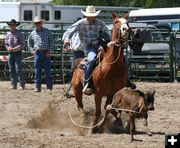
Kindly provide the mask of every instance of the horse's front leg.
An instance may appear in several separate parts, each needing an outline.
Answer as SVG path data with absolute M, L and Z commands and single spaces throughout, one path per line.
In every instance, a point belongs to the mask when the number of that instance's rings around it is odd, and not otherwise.
M 82 97 L 83 93 L 82 95 L 82 88 L 81 90 L 82 86 L 80 84 L 79 86 L 73 87 L 74 91 L 75 98 L 77 103 L 77 107 L 81 114 L 81 117 L 84 117 L 84 113 L 85 115 L 83 107 Z
M 106 99 L 105 106 L 104 104 L 104 109 L 106 109 L 107 105 L 112 103 L 112 101 L 114 94 L 112 95 L 108 95 Z
M 95 94 L 95 104 L 96 108 L 95 113 L 95 118 L 93 124 L 93 126 L 97 124 L 101 115 L 101 108 L 102 96 L 100 95 Z M 99 130 L 98 125 L 92 129 L 92 132 L 95 133 L 99 132 Z
M 77 68 L 77 69 L 74 70 L 72 80 L 71 82 L 75 97 L 77 103 L 77 107 L 79 110 L 81 114 L 81 117 L 84 117 L 85 115 L 84 109 L 83 108 L 82 97 L 83 95 L 82 90 L 83 88 L 82 79 L 84 76 L 84 71 Z

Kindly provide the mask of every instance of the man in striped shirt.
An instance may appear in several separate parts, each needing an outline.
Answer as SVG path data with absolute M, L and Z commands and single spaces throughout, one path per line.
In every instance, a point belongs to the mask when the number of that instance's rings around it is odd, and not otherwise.
M 22 71 L 22 52 L 24 45 L 24 36 L 21 32 L 21 31 L 16 28 L 19 24 L 16 20 L 12 19 L 11 21 L 6 24 L 8 24 L 10 28 L 10 32 L 7 32 L 7 34 L 5 40 L 5 44 L 7 51 L 8 49 L 9 54 L 9 58 L 8 62 L 10 75 L 11 83 L 11 89 L 17 89 L 17 85 L 18 79 L 19 77 L 20 87 L 19 89 L 23 89 L 25 88 L 25 84 L 24 77 Z
M 98 48 L 100 47 L 98 38 L 102 35 L 106 40 L 110 41 L 110 35 L 105 23 L 102 21 L 96 18 L 100 11 L 96 11 L 94 6 L 87 6 L 86 11 L 81 11 L 84 16 L 86 16 L 86 18 L 84 18 L 75 23 L 67 29 L 63 36 L 64 45 L 65 47 L 70 46 L 70 41 L 74 34 L 77 33 L 79 36 L 79 44 L 76 45 L 78 49 L 87 52 L 87 56 L 88 60 L 87 64 L 85 66 L 85 79 L 83 92 L 90 95 L 91 94 L 92 94 L 93 89 L 89 87 L 89 81 L 91 78 L 91 74 L 94 68 L 95 63 L 96 59 L 96 56 L 98 52 Z
M 45 69 L 46 79 L 47 87 L 47 91 L 50 92 L 51 92 L 53 85 L 51 74 L 51 61 L 50 54 L 51 52 L 54 48 L 54 38 L 52 34 L 48 29 L 43 27 L 43 23 L 41 19 L 37 16 L 34 18 L 34 22 L 35 28 L 31 33 L 28 39 L 28 46 L 31 51 L 32 54 L 34 54 L 34 58 L 35 76 L 35 83 L 36 87 L 35 92 L 40 92 L 41 90 L 41 70 L 43 66 Z

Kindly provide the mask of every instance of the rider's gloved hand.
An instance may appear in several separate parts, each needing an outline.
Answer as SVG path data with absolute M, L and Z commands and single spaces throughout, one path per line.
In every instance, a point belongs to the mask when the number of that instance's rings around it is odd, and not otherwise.
M 63 46 L 64 50 L 68 51 L 72 50 L 70 48 L 70 41 L 64 41 L 64 45 Z

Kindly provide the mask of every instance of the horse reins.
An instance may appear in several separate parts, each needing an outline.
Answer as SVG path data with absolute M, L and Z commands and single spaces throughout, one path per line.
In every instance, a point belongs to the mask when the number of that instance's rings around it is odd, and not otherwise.
M 112 25 L 115 25 L 113 26 L 119 30 L 118 36 L 118 40 L 116 41 L 120 44 L 115 44 L 116 46 L 120 46 L 122 42 L 125 44 L 125 48 L 124 46 L 125 49 L 127 45 L 127 43 L 126 39 L 122 38 L 121 36 L 122 32 L 121 34 L 121 29 L 116 23 L 116 22 Z M 129 30 L 131 31 L 130 27 L 129 27 L 128 23 L 122 23 L 127 25 Z
M 93 70 L 95 70 L 100 67 L 102 66 L 106 66 L 111 65 L 117 62 L 120 56 L 120 54 L 121 50 L 118 51 L 118 56 L 117 57 L 113 62 L 109 63 L 102 64 L 102 62 L 100 62 L 96 68 Z M 87 80 L 85 80 L 83 76 L 81 76 L 83 81 L 88 81 L 89 81 L 92 76 L 92 72 L 90 76 Z M 79 75 L 79 68 L 77 68 L 78 72 Z

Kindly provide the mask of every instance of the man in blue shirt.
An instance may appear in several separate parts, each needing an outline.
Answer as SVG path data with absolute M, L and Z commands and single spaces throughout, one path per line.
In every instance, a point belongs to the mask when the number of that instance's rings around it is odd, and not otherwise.
M 106 24 L 102 21 L 96 18 L 100 11 L 101 10 L 97 11 L 96 10 L 94 6 L 87 6 L 86 11 L 81 11 L 84 16 L 86 16 L 86 18 L 84 18 L 78 21 L 71 26 L 67 29 L 63 36 L 64 46 L 70 46 L 70 41 L 73 36 L 73 35 L 77 33 L 79 37 L 79 41 L 80 41 L 77 48 L 80 50 L 83 50 L 88 53 L 87 54 L 88 61 L 86 65 L 85 66 L 85 70 L 84 87 L 83 92 L 87 94 L 91 94 L 92 92 L 92 88 L 89 87 L 89 81 L 91 78 L 91 74 L 93 70 L 96 60 L 96 56 L 98 52 L 98 48 L 100 47 L 98 38 L 99 40 L 100 35 L 102 35 L 106 40 L 110 41 L 111 38 L 107 26 L 106 28 Z
M 51 74 L 51 61 L 50 54 L 51 52 L 54 48 L 54 39 L 52 34 L 48 29 L 43 27 L 43 23 L 41 19 L 37 16 L 34 18 L 34 22 L 35 28 L 31 33 L 28 40 L 28 46 L 31 51 L 32 54 L 34 54 L 34 59 L 35 65 L 34 63 L 35 71 L 35 83 L 36 87 L 35 92 L 40 92 L 41 90 L 41 70 L 43 66 L 45 69 L 46 79 L 47 87 L 47 91 L 51 91 L 53 86 L 53 84 Z

